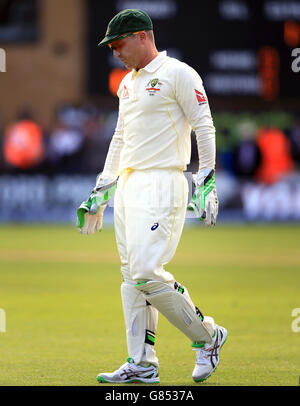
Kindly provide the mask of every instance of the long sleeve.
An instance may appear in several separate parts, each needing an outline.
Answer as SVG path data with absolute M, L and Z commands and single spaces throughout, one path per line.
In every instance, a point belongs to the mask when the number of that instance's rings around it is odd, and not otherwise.
M 215 146 L 215 129 L 213 122 L 209 105 L 204 87 L 201 79 L 197 72 L 192 68 L 185 64 L 182 64 L 180 69 L 178 69 L 175 84 L 175 92 L 176 98 L 196 135 L 196 139 L 197 143 L 199 160 L 199 170 L 206 168 L 215 168 L 216 149 Z
M 114 179 L 119 175 L 120 157 L 121 151 L 124 145 L 123 138 L 123 121 L 119 112 L 116 128 L 112 138 L 106 158 L 103 171 L 101 177 L 105 178 Z

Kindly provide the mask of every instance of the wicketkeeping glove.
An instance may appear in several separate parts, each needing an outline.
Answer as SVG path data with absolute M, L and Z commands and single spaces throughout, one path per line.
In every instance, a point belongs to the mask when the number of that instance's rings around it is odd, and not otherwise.
M 92 234 L 96 231 L 101 231 L 103 222 L 103 213 L 106 207 L 108 202 L 113 195 L 117 186 L 117 179 L 112 182 L 104 179 L 100 177 L 88 200 L 81 203 L 81 204 L 77 210 L 77 226 L 80 233 L 85 234 Z
M 216 226 L 216 220 L 218 213 L 218 200 L 215 181 L 215 172 L 212 168 L 211 170 L 207 169 L 200 171 L 195 175 L 193 175 L 193 180 L 195 184 L 195 190 L 193 194 L 192 199 L 188 206 L 188 210 L 194 211 L 199 220 L 204 222 L 204 224 L 212 226 Z

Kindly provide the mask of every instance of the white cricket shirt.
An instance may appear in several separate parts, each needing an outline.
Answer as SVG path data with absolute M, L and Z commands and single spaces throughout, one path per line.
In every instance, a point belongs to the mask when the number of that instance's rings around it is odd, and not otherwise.
M 114 136 L 122 145 L 119 163 L 119 173 L 128 168 L 139 170 L 154 168 L 177 168 L 185 171 L 190 162 L 191 150 L 191 130 L 193 129 L 198 137 L 214 142 L 215 136 L 215 131 L 207 98 L 201 79 L 197 72 L 186 64 L 174 58 L 168 57 L 166 51 L 163 51 L 146 66 L 137 72 L 133 70 L 126 75 L 120 84 L 118 92 L 119 102 L 119 118 Z M 215 158 L 214 148 L 210 148 L 205 159 L 210 162 L 209 166 L 214 168 Z

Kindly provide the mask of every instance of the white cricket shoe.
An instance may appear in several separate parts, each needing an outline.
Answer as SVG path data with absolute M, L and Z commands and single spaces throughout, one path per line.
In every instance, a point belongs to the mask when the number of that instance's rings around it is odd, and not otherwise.
M 119 369 L 111 373 L 100 373 L 97 377 L 98 382 L 103 383 L 159 383 L 158 368 L 153 365 L 146 367 L 135 364 L 132 358 L 128 357 L 126 363 L 122 365 Z
M 206 380 L 216 369 L 219 363 L 219 356 L 220 350 L 226 340 L 228 335 L 227 331 L 224 327 L 216 325 L 215 335 L 211 344 L 207 343 L 199 344 L 193 343 L 192 346 L 196 348 L 192 348 L 197 351 L 196 364 L 192 374 L 192 377 L 195 382 L 202 382 Z

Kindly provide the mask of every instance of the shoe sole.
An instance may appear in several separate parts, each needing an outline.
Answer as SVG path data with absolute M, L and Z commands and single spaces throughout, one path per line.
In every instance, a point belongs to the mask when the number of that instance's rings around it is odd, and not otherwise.
M 215 372 L 218 366 L 218 364 L 207 377 L 203 379 L 194 379 L 193 377 L 194 382 L 203 382 L 207 380 L 213 373 L 214 372 Z M 221 345 L 220 346 L 220 351 L 221 349 L 227 340 L 228 336 L 228 332 L 226 329 L 227 334 L 225 339 Z
M 100 383 L 113 383 L 117 384 L 124 383 L 138 383 L 149 384 L 153 384 L 160 383 L 160 380 L 156 378 L 148 379 L 149 380 L 138 379 L 136 378 L 131 380 L 117 381 L 108 380 L 98 375 L 97 380 Z

